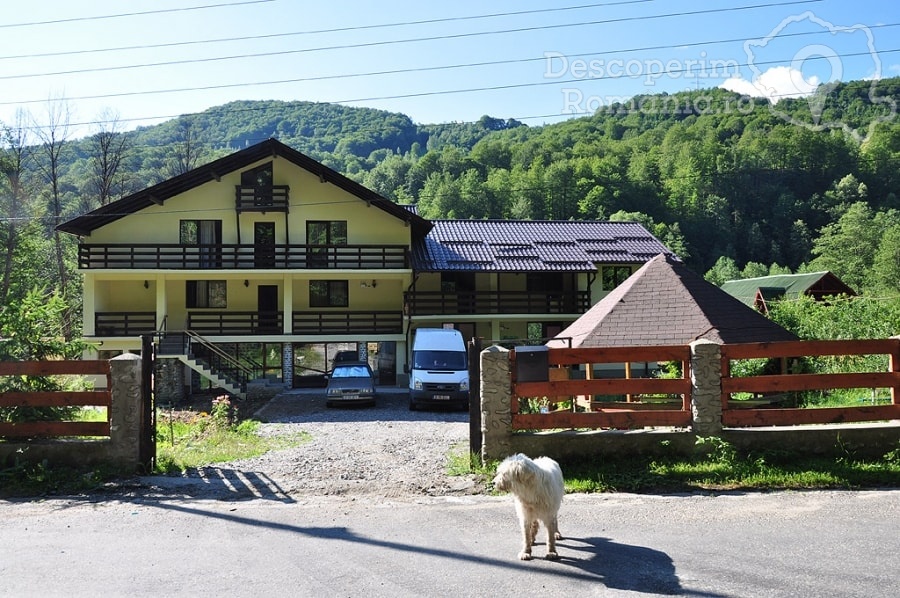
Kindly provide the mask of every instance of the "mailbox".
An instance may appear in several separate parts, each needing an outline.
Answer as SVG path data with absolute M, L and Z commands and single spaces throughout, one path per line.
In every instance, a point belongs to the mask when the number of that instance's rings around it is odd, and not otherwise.
M 521 346 L 515 347 L 516 365 L 516 382 L 544 382 L 549 380 L 549 370 L 548 347 L 544 346 Z

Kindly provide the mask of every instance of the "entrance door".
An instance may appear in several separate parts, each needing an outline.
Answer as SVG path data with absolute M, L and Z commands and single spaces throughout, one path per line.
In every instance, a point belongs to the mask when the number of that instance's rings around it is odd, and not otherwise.
M 275 334 L 281 333 L 278 324 L 278 285 L 259 285 L 258 290 L 258 332 L 262 333 Z
M 254 226 L 254 263 L 257 268 L 275 267 L 275 226 L 274 222 L 257 222 Z

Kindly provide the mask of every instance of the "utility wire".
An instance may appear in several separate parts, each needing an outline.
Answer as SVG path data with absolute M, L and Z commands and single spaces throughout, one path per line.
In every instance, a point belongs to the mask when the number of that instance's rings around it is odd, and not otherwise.
M 339 105 L 399 99 L 492 91 L 538 87 L 589 82 L 622 78 L 618 76 L 606 75 L 584 79 L 567 79 L 467 88 L 442 90 L 333 100 L 326 103 Z M 99 125 L 110 123 L 140 122 L 192 117 L 202 113 L 148 116 L 108 120 L 96 120 L 68 124 L 73 127 Z M 559 113 L 561 114 L 534 116 L 520 116 L 510 117 L 518 120 L 531 120 L 544 117 L 552 118 L 588 115 L 593 113 Z M 659 75 L 670 75 L 691 72 L 691 68 L 663 70 Z M 265 106 L 250 108 L 230 109 L 231 112 L 248 112 L 266 109 Z M 769 94 L 767 98 L 786 98 L 796 96 L 796 93 Z M 782 64 L 784 60 L 755 61 L 754 65 Z M 868 52 L 846 53 L 840 57 L 845 58 L 868 55 Z M 879 51 L 885 54 L 900 52 L 900 48 Z M 829 57 L 813 56 L 807 60 L 827 60 Z M 25 102 L 0 102 L 0 105 L 19 104 Z M 47 126 L 36 126 L 27 128 L 38 130 L 47 128 Z M 751 63 L 737 63 L 731 66 L 749 66 Z M 68 99 L 89 99 L 88 98 L 65 98 Z M 28 102 L 37 102 L 35 99 Z M 758 99 L 764 99 L 761 95 Z
M 242 54 L 216 57 L 103 67 L 76 69 L 39 73 L 0 76 L 0 80 L 10 80 L 126 70 L 166 66 L 215 62 L 231 60 L 288 55 L 337 50 L 365 48 L 388 45 L 471 38 L 483 36 L 589 26 L 604 24 L 688 16 L 694 16 L 736 11 L 742 11 L 799 4 L 817 3 L 824 0 L 794 0 L 787 2 L 781 2 L 734 7 L 686 11 L 644 16 L 634 16 L 583 22 L 536 26 L 478 32 L 470 32 L 435 36 L 346 44 L 270 52 Z
M 119 93 L 64 97 L 60 100 L 75 101 L 163 94 L 263 86 L 381 76 L 496 66 L 547 61 L 546 56 L 538 57 L 441 65 L 326 75 L 264 81 L 221 84 L 203 86 L 123 92 Z M 601 55 L 645 52 L 645 51 L 705 46 L 746 41 L 746 37 L 689 42 L 608 50 L 602 50 L 566 55 L 570 59 Z M 825 30 L 777 34 L 773 37 L 780 39 L 795 37 L 826 34 Z M 0 105 L 18 105 L 44 103 L 48 100 L 45 98 L 19 101 L 0 101 Z M 578 80 L 585 81 L 622 77 L 602 76 L 593 76 Z M 900 23 L 888 23 L 871 26 L 870 28 L 897 27 Z M 652 74 L 662 76 L 682 71 L 666 70 Z M 746 64 L 734 64 L 728 66 L 746 66 Z M 814 59 L 823 57 L 810 57 Z
M 247 0 L 242 2 L 224 3 L 198 6 L 167 9 L 162 9 L 146 11 L 82 17 L 76 17 L 43 21 L 39 21 L 19 23 L 0 24 L 0 29 L 4 29 L 76 22 L 92 21 L 159 14 L 194 11 L 216 8 L 222 8 L 235 6 L 268 3 L 276 1 L 274 0 Z
M 151 49 L 241 41 L 248 41 L 288 37 L 378 29 L 464 21 L 547 13 L 577 10 L 592 8 L 639 4 L 660 1 L 658 0 L 621 0 L 621 1 L 542 9 L 474 15 L 368 25 L 349 26 L 336 28 L 223 38 L 152 44 L 107 48 L 42 53 L 7 56 L 0 56 L 0 60 L 38 58 L 124 51 Z

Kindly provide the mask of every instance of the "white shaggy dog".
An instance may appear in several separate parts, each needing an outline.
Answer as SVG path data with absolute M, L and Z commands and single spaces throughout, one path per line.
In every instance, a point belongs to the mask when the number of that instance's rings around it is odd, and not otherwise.
M 557 462 L 548 457 L 539 457 L 533 460 L 521 453 L 508 457 L 499 465 L 493 483 L 497 490 L 511 493 L 514 497 L 523 536 L 523 547 L 518 556 L 520 560 L 531 560 L 533 544 L 541 521 L 544 525 L 548 535 L 546 559 L 555 560 L 559 558 L 556 548 L 556 540 L 561 539 L 558 527 L 558 513 L 564 493 L 563 475 Z

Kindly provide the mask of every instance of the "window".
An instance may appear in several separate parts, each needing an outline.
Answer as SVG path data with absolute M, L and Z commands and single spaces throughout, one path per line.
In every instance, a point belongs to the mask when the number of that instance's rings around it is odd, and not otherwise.
M 310 284 L 309 299 L 310 307 L 347 307 L 349 304 L 348 281 L 344 280 L 311 280 Z
M 602 266 L 602 290 L 606 291 L 610 291 L 618 286 L 631 275 L 632 271 L 630 266 Z
M 273 170 L 272 161 L 255 168 L 241 173 L 241 188 L 253 189 L 253 202 L 255 206 L 271 206 L 273 203 Z
M 276 257 L 275 236 L 275 222 L 256 222 L 254 225 L 254 265 L 258 268 L 270 268 L 275 266 Z
M 207 280 L 192 281 L 188 280 L 186 286 L 186 306 L 189 308 L 227 308 L 226 281 L 222 280 L 206 281 Z
M 221 243 L 221 238 L 222 224 L 220 220 L 180 220 L 180 243 L 183 245 L 213 245 Z
M 202 268 L 215 268 L 221 265 L 222 222 L 218 220 L 180 220 L 179 240 L 182 245 L 199 247 L 196 252 L 188 251 L 187 255 L 196 260 L 195 266 Z
M 347 221 L 307 221 L 307 244 L 314 245 L 347 245 Z
M 347 245 L 347 221 L 307 221 L 307 244 L 313 246 L 309 248 L 309 266 L 315 268 L 323 268 L 329 266 L 329 254 L 334 260 L 337 256 L 329 250 L 329 246 Z
M 241 173 L 241 186 L 262 188 L 271 187 L 273 184 L 273 163 L 269 162 L 258 167 Z

